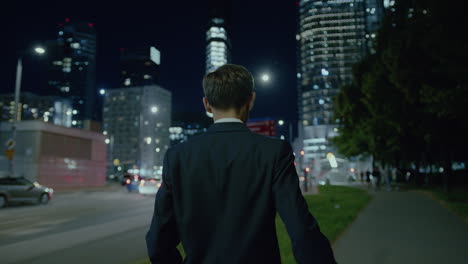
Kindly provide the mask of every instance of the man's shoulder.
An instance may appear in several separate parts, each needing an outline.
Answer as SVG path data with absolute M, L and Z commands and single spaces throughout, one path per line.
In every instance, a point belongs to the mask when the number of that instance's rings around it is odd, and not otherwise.
M 283 149 L 286 148 L 290 148 L 290 146 L 289 142 L 281 139 L 252 133 L 256 141 L 260 143 L 262 147 L 269 149 L 278 151 Z
M 246 143 L 254 144 L 268 151 L 277 152 L 286 149 L 291 149 L 289 142 L 281 139 L 266 136 L 254 133 L 249 133 L 247 137 Z M 199 149 L 203 147 L 209 146 L 210 141 L 213 134 L 208 133 L 205 133 L 195 136 L 184 142 L 179 143 L 171 147 L 170 150 L 173 153 L 185 152 L 186 151 L 194 148 Z

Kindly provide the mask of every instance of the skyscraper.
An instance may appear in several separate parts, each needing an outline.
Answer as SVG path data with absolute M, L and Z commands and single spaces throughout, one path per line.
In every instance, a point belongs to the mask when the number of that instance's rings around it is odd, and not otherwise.
M 300 65 L 299 74 L 302 99 L 301 111 L 301 118 L 305 126 L 312 125 L 327 125 L 335 123 L 332 117 L 332 97 L 337 94 L 340 86 L 350 82 L 352 78 L 352 65 L 361 59 L 364 53 L 365 23 L 363 1 L 349 0 L 321 1 L 303 0 L 300 4 L 300 33 L 299 37 L 300 47 Z
M 94 120 L 97 118 L 95 105 L 97 94 L 96 83 L 96 31 L 92 23 L 77 21 L 72 21 L 67 18 L 64 23 L 59 23 L 57 39 L 49 42 L 48 49 L 51 61 L 50 74 L 48 84 L 48 88 L 44 92 L 45 94 L 59 96 L 63 98 L 55 103 L 55 107 L 54 123 L 63 126 L 83 127 L 85 120 Z
M 133 48 L 120 48 L 120 53 L 121 85 L 125 87 L 130 86 L 138 86 L 158 84 L 159 70 L 159 66 L 161 62 L 161 55 L 159 50 L 152 46 L 144 46 Z
M 206 39 L 207 43 L 206 52 L 206 73 L 214 71 L 219 67 L 225 64 L 230 63 L 231 59 L 230 48 L 231 50 L 231 45 L 228 34 L 229 24 L 229 1 L 223 0 L 217 0 L 219 1 L 212 0 L 210 3 L 209 19 L 208 28 L 206 32 Z
M 352 66 L 364 56 L 366 49 L 365 37 L 366 27 L 364 0 L 332 0 L 328 1 L 302 0 L 299 5 L 299 33 L 297 37 L 299 49 L 299 68 L 297 76 L 299 83 L 299 113 L 304 127 L 303 142 L 306 160 L 315 159 L 324 159 L 331 148 L 328 139 L 336 134 L 337 123 L 333 118 L 333 108 L 332 99 L 339 91 L 339 87 L 352 81 Z

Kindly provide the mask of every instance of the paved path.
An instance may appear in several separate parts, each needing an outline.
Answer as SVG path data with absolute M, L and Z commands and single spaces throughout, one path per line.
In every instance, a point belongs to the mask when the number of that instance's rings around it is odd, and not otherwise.
M 362 212 L 351 226 L 335 244 L 334 249 L 338 264 L 403 264 L 410 263 L 415 264 L 422 263 L 426 264 L 455 263 L 468 263 L 468 225 L 464 223 L 462 219 L 452 213 L 435 201 L 421 193 L 413 192 L 376 192 L 374 198 Z

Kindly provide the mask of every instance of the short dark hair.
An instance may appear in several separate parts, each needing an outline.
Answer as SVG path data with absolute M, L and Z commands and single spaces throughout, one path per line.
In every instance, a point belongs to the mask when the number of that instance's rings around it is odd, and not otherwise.
M 244 66 L 230 64 L 226 64 L 218 68 L 216 71 L 206 74 L 203 79 L 203 84 L 204 94 L 211 106 L 218 109 L 225 110 L 233 108 L 239 109 L 248 102 L 254 90 L 254 80 L 252 75 Z

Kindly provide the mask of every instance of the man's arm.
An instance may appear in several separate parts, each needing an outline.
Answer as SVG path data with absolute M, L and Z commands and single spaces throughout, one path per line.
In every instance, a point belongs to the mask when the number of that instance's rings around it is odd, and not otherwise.
M 172 187 L 170 181 L 168 181 L 169 164 L 168 157 L 169 151 L 167 151 L 165 156 L 162 177 L 163 181 L 157 193 L 155 203 L 154 212 L 150 228 L 146 236 L 146 240 L 148 253 L 151 263 L 156 264 L 177 264 L 182 263 L 182 258 L 179 252 L 176 248 L 180 241 L 177 229 L 173 207 Z
M 273 180 L 273 193 L 276 207 L 285 225 L 292 242 L 293 252 L 296 260 L 298 264 L 321 263 L 336 263 L 329 241 L 321 232 L 317 222 L 310 212 L 300 190 L 298 178 L 294 164 L 294 156 L 290 144 L 286 142 L 282 142 L 281 150 L 275 166 L 275 174 Z

